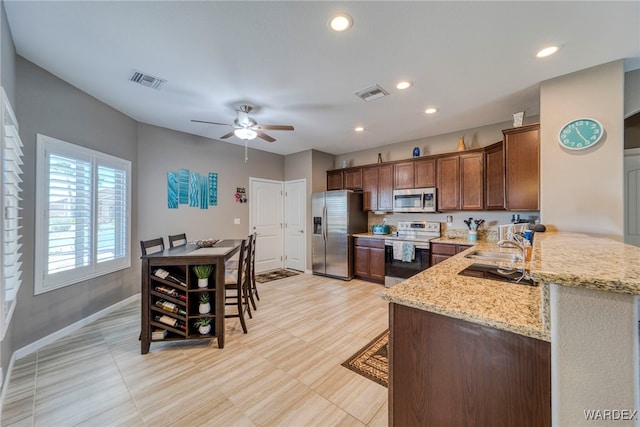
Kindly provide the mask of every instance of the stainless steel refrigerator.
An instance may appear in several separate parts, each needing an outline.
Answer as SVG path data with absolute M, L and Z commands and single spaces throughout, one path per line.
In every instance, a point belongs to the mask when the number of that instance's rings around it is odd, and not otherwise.
M 312 193 L 312 218 L 313 222 L 312 263 L 313 273 L 348 280 L 353 277 L 353 260 L 352 237 L 353 233 L 367 232 L 367 214 L 363 210 L 363 195 L 349 190 L 337 190 L 333 191 Z

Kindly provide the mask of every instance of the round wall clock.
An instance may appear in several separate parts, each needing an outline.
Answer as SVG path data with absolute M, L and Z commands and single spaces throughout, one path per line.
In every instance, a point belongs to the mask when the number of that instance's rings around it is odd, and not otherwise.
M 587 118 L 578 118 L 580 119 L 571 120 L 562 127 L 558 135 L 559 144 L 570 150 L 581 150 L 593 146 L 599 142 L 603 136 L 604 130 L 602 124 L 595 119 Z

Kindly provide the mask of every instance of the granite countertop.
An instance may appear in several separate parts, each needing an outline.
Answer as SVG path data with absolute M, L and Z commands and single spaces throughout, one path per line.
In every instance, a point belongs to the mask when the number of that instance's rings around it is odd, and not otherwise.
M 540 285 L 536 287 L 513 284 L 484 279 L 459 276 L 458 272 L 475 262 L 463 256 L 475 249 L 492 251 L 517 252 L 511 248 L 499 248 L 493 241 L 477 241 L 475 246 L 438 264 L 383 292 L 381 296 L 384 300 L 417 308 L 547 341 L 550 340 L 549 283 L 567 286 L 582 287 L 597 290 L 640 295 L 640 248 L 609 239 L 588 236 L 583 234 L 555 232 L 535 234 L 532 258 L 529 265 L 531 275 Z M 463 244 L 462 240 L 450 239 L 451 243 Z

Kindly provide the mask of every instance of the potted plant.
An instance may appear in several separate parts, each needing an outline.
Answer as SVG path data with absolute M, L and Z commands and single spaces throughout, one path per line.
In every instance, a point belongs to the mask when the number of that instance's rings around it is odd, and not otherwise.
M 209 334 L 211 330 L 211 318 L 199 318 L 194 324 L 195 327 L 197 327 L 200 334 L 205 335 Z
M 200 314 L 207 314 L 209 313 L 211 309 L 210 302 L 210 297 L 209 293 L 204 293 L 200 296 L 199 303 L 199 309 L 198 309 Z
M 194 265 L 192 268 L 193 271 L 198 278 L 198 288 L 204 288 L 208 287 L 208 279 L 213 270 L 213 265 Z

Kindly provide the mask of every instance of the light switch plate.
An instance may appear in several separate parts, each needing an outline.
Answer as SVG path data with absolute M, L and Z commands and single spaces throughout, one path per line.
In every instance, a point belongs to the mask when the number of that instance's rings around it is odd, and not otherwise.
M 234 224 L 236 225 L 240 224 L 240 218 L 234 218 Z

